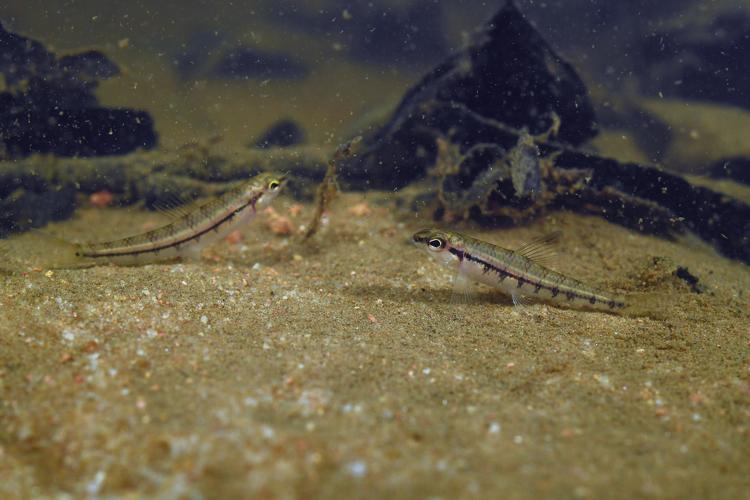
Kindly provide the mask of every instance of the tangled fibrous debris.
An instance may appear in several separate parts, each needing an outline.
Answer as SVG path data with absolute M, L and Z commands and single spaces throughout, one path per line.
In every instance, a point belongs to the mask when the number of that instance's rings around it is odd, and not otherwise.
M 307 230 L 304 235 L 304 239 L 306 240 L 313 236 L 319 229 L 321 219 L 327 208 L 339 192 L 337 177 L 338 166 L 342 160 L 354 156 L 360 148 L 362 138 L 358 136 L 339 147 L 329 162 L 324 179 L 318 188 L 317 195 L 316 208 Z

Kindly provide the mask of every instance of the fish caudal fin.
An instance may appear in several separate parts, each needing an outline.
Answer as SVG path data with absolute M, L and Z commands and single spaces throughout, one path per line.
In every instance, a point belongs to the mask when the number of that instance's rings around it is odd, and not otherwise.
M 0 268 L 8 272 L 22 271 L 33 268 L 50 269 L 59 269 L 88 267 L 94 264 L 79 255 L 80 246 L 36 230 L 28 233 L 10 238 L 0 240 Z

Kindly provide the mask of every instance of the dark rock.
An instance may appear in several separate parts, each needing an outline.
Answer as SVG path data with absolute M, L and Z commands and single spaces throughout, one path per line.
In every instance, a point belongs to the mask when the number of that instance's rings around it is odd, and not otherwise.
M 110 78 L 121 75 L 118 66 L 99 51 L 92 50 L 84 52 L 60 57 L 58 63 L 61 70 L 67 75 L 76 80 L 86 80 L 95 84 L 97 80 L 101 80 Z
M 572 67 L 558 56 L 520 13 L 510 0 L 477 35 L 473 44 L 434 69 L 406 94 L 388 124 L 366 140 L 363 153 L 347 168 L 350 185 L 354 187 L 399 188 L 425 175 L 428 168 L 434 164 L 436 155 L 435 136 L 448 136 L 465 151 L 484 140 L 482 133 L 497 133 L 491 123 L 500 123 L 516 129 L 526 128 L 533 135 L 545 132 L 552 126 L 556 116 L 560 118 L 559 141 L 578 146 L 596 134 L 595 116 L 584 85 Z M 511 149 L 518 139 L 514 137 L 504 146 Z
M 310 70 L 303 62 L 290 55 L 279 53 L 266 52 L 246 47 L 237 47 L 225 53 L 213 68 L 213 75 L 220 78 L 237 79 L 300 79 L 305 77 L 309 74 Z
M 41 109 L 24 100 L 16 101 L 0 96 L 0 109 L 4 106 L 20 110 L 9 116 L 0 110 L 0 131 L 7 153 L 12 157 L 22 157 L 34 153 L 51 153 L 61 156 L 106 156 L 126 154 L 140 148 L 149 149 L 155 145 L 155 134 L 153 130 L 153 122 L 148 112 L 126 109 L 93 107 L 78 109 L 59 110 L 55 115 L 49 116 L 44 113 L 50 109 Z M 7 125 L 8 121 L 12 124 L 25 123 L 34 125 L 25 129 Z
M 71 216 L 75 209 L 75 202 L 76 190 L 73 184 L 66 184 L 52 188 L 47 186 L 40 186 L 36 189 L 29 189 L 19 188 L 13 191 L 10 195 L 0 198 L 0 237 L 4 237 L 13 232 L 21 232 L 32 228 L 41 227 L 51 221 L 63 220 Z
M 691 291 L 698 294 L 706 292 L 706 287 L 699 282 L 699 278 L 689 272 L 688 268 L 683 266 L 679 266 L 674 273 L 676 277 L 684 281 L 691 287 Z
M 254 143 L 254 147 L 263 149 L 273 147 L 288 147 L 301 144 L 305 142 L 305 132 L 297 123 L 289 119 L 284 119 L 276 122 L 269 127 Z
M 643 90 L 655 95 L 660 92 L 666 97 L 678 97 L 731 104 L 750 109 L 750 95 L 747 91 L 750 85 L 750 15 L 740 10 L 734 10 L 730 14 L 722 15 L 709 25 L 699 30 L 694 26 L 678 30 L 656 32 L 642 43 L 640 69 Z
M 144 111 L 116 108 L 104 108 L 99 106 L 94 92 L 100 80 L 118 76 L 118 66 L 99 51 L 91 51 L 59 57 L 46 50 L 41 43 L 7 31 L 0 24 L 0 71 L 5 79 L 6 87 L 0 94 L 0 142 L 5 154 L 13 158 L 23 157 L 35 153 L 50 153 L 62 156 L 89 156 L 125 154 L 139 148 L 152 148 L 157 144 L 152 118 Z
M 585 174 L 586 183 L 585 189 L 572 190 L 559 195 L 558 202 L 564 207 L 598 214 L 609 220 L 642 230 L 649 230 L 663 234 L 664 230 L 658 226 L 671 222 L 673 227 L 684 227 L 691 230 L 703 239 L 713 244 L 728 257 L 750 262 L 750 206 L 726 195 L 704 187 L 695 186 L 679 176 L 656 168 L 632 163 L 622 163 L 585 152 L 566 150 L 555 157 L 555 168 L 558 173 L 566 171 Z

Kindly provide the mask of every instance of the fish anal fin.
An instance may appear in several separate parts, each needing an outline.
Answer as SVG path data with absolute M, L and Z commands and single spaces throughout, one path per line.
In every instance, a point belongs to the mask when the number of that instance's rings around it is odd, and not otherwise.
M 555 259 L 557 252 L 554 246 L 559 242 L 561 235 L 561 231 L 555 231 L 534 239 L 515 250 L 516 253 L 538 264 L 544 265 L 548 264 Z
M 511 296 L 514 307 L 519 308 L 519 309 L 523 307 L 528 305 L 531 301 L 529 297 L 517 291 L 511 292 Z

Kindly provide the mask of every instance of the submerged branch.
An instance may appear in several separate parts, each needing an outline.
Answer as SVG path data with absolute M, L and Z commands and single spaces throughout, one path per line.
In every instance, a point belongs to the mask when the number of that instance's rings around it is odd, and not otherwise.
M 340 146 L 329 161 L 325 176 L 317 191 L 315 212 L 307 230 L 304 235 L 303 239 L 306 240 L 313 236 L 318 230 L 323 214 L 340 190 L 337 179 L 337 175 L 338 167 L 341 161 L 355 155 L 361 146 L 362 137 L 358 136 L 345 144 Z

